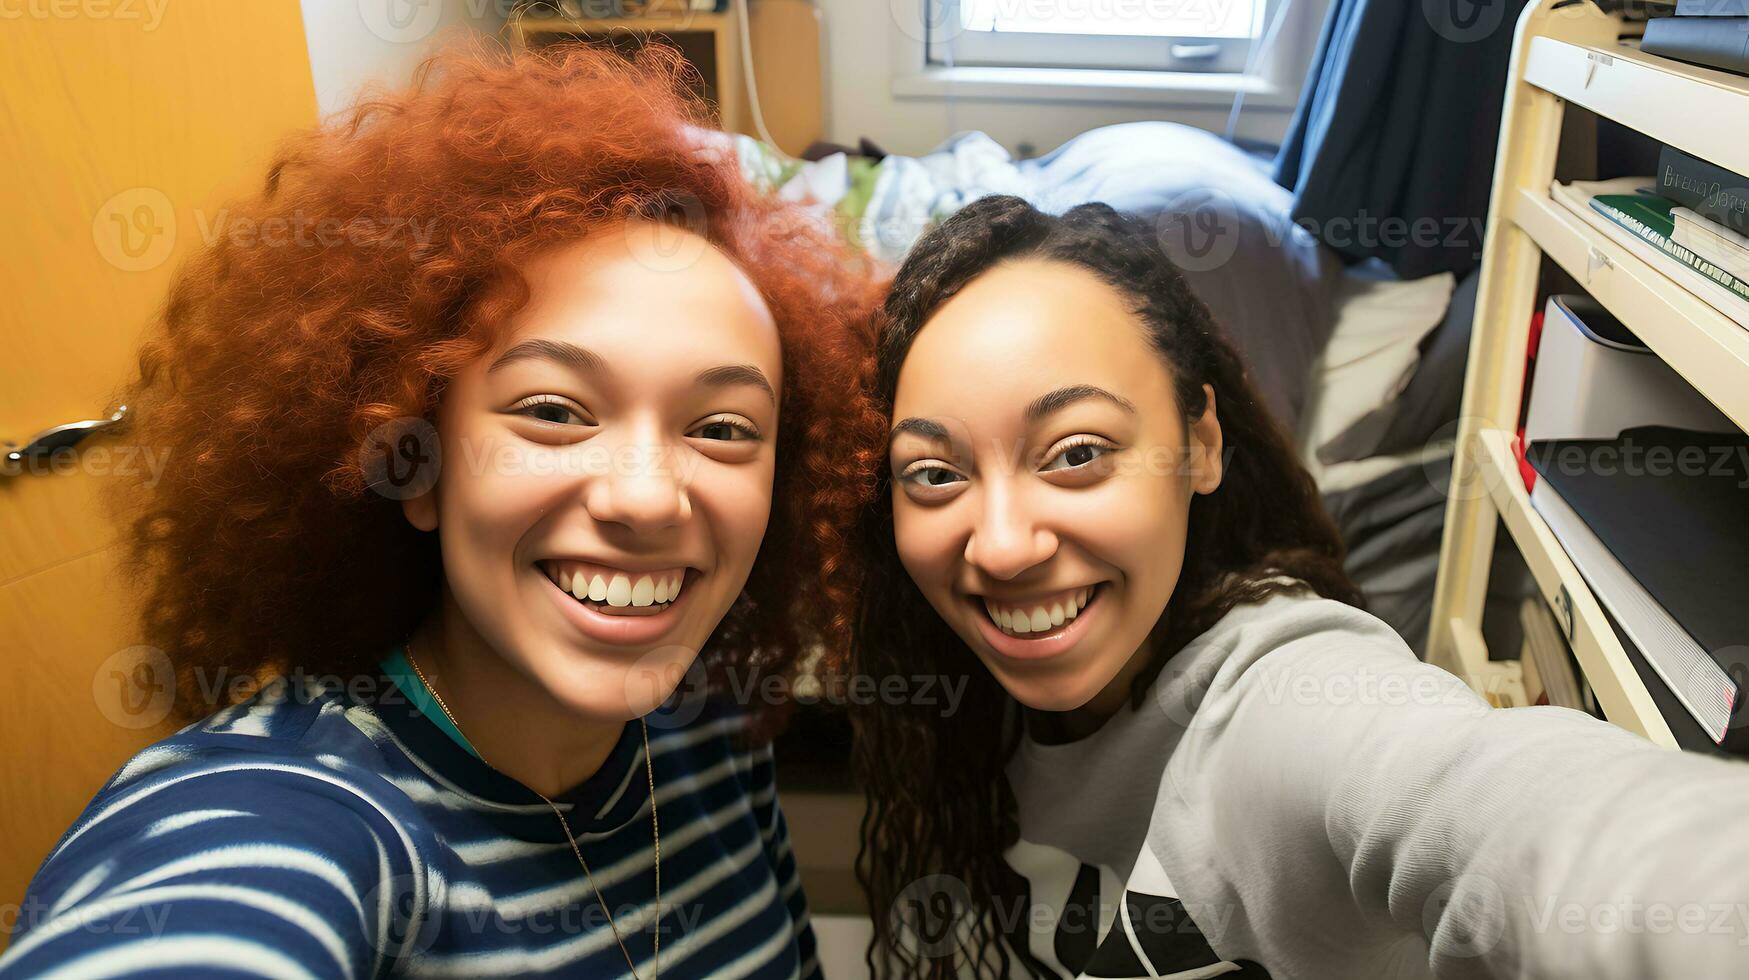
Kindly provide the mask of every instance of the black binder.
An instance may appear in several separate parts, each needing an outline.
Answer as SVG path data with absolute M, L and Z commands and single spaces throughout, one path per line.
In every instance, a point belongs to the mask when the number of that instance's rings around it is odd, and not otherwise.
M 1686 431 L 1657 425 L 1626 430 L 1614 440 L 1546 440 L 1530 444 L 1525 456 L 1538 473 L 1666 613 L 1705 650 L 1737 685 L 1731 728 L 1722 748 L 1739 752 L 1749 740 L 1749 693 L 1744 692 L 1749 676 L 1749 435 Z

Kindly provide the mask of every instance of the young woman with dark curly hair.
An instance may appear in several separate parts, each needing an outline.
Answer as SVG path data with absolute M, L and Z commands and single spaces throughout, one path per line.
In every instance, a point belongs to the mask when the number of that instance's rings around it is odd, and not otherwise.
M 172 450 L 162 482 L 139 493 L 131 544 L 144 592 L 147 637 L 180 667 L 185 730 L 140 752 L 112 778 L 39 869 L 1 972 L 327 975 L 817 976 L 814 942 L 776 793 L 762 713 L 706 695 L 669 699 L 688 670 L 694 695 L 729 671 L 781 674 L 823 629 L 818 569 L 855 501 L 843 462 L 816 449 L 860 360 L 852 329 L 879 298 L 838 247 L 787 206 L 758 196 L 700 130 L 704 108 L 685 95 L 679 58 L 656 45 L 632 61 L 590 49 L 514 57 L 451 49 L 424 66 L 414 89 L 363 103 L 344 120 L 289 140 L 260 194 L 228 215 L 262 234 L 222 237 L 182 271 L 129 396 L 140 442 Z M 255 678 L 275 680 L 223 711 L 207 698 Z
M 1740 812 L 1749 806 L 1749 770 L 1721 760 L 1664 752 L 1628 732 L 1562 707 L 1495 711 L 1451 674 L 1420 662 L 1388 627 L 1362 611 L 1314 487 L 1204 307 L 1160 250 L 1151 226 L 1094 203 L 1051 217 L 1012 197 L 989 197 L 964 208 L 916 245 L 891 285 L 865 433 L 881 450 L 877 494 L 859 522 L 866 567 L 849 669 L 875 678 L 961 670 L 971 679 L 957 712 L 930 703 L 853 705 L 858 763 L 870 800 L 859 867 L 877 927 L 869 964 L 896 975 L 1091 977 L 1725 976 L 1749 969 L 1741 930 L 1569 928 L 1574 910 L 1612 909 L 1621 897 L 1665 912 L 1749 900 Z

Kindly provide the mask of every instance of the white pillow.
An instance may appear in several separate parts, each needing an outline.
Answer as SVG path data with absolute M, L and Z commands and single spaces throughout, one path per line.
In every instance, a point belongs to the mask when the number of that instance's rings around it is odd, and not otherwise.
M 1371 263 L 1347 270 L 1338 286 L 1334 306 L 1335 325 L 1322 354 L 1313 365 L 1297 443 L 1302 460 L 1317 478 L 1321 476 L 1316 450 L 1370 413 L 1400 395 L 1414 374 L 1422 340 L 1442 322 L 1457 282 L 1450 272 L 1410 281 L 1395 280 Z

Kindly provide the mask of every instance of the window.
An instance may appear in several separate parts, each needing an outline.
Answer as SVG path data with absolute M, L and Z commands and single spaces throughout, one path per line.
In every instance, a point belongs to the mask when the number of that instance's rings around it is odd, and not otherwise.
M 1269 30 L 1268 17 L 1291 0 L 923 0 L 929 4 L 927 64 L 936 67 L 964 66 L 1109 69 L 1172 72 L 1244 73 L 1254 44 Z

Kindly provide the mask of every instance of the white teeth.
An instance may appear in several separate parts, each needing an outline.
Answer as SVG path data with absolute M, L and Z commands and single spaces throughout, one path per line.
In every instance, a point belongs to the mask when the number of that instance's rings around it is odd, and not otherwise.
M 572 574 L 561 565 L 557 571 L 556 578 L 561 590 L 570 593 L 572 590 Z
M 1096 587 L 1086 587 L 1076 590 L 1067 597 L 1048 606 L 1037 606 L 1030 609 L 1007 609 L 996 606 L 992 601 L 985 599 L 985 606 L 990 619 L 1005 631 L 1019 635 L 1047 631 L 1075 619 L 1090 600 Z
M 606 601 L 608 586 L 604 577 L 598 573 L 588 583 L 585 595 L 588 599 L 598 602 Z
M 651 605 L 654 600 L 655 588 L 651 576 L 643 575 L 638 578 L 632 589 L 631 602 L 633 606 L 643 607 Z
M 632 598 L 632 588 L 629 578 L 623 574 L 615 574 L 607 585 L 605 591 L 605 600 L 610 606 L 623 607 L 630 605 Z
M 655 579 L 653 601 L 657 603 L 665 603 L 671 598 L 671 594 L 669 580 L 666 576 Z
M 581 600 L 587 597 L 587 585 L 581 573 L 571 577 L 571 586 L 565 590 L 573 594 L 577 599 Z

